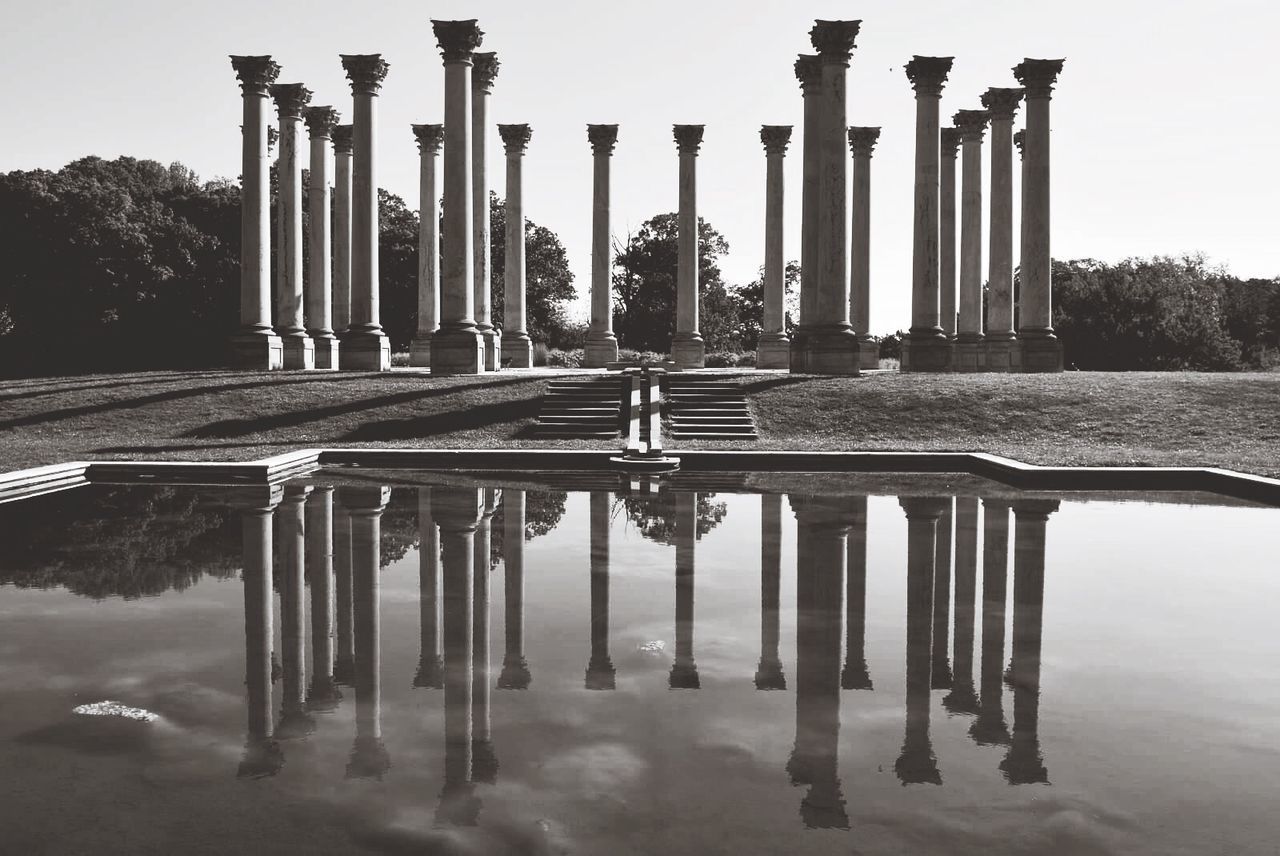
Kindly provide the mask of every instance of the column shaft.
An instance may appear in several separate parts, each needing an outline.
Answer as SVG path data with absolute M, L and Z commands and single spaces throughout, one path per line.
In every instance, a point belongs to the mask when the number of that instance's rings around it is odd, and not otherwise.
M 311 107 L 306 115 L 310 136 L 310 165 L 308 182 L 309 234 L 308 262 L 309 270 L 306 299 L 307 332 L 313 343 L 315 369 L 334 370 L 339 367 L 339 343 L 334 333 L 332 316 L 331 205 L 329 158 L 332 132 L 338 121 L 338 113 L 330 107 Z
M 521 490 L 505 489 L 503 495 L 503 551 L 505 618 L 504 622 L 505 648 L 503 667 L 497 686 L 503 689 L 528 689 L 531 678 L 524 652 L 524 585 L 523 563 L 526 520 L 526 493 Z
M 957 497 L 955 525 L 955 577 L 954 592 L 953 669 L 952 690 L 943 700 L 944 705 L 951 714 L 977 714 L 977 699 L 973 682 L 973 663 L 975 604 L 977 558 L 978 499 L 972 497 Z
M 781 506 L 782 498 L 780 494 L 761 494 L 761 526 L 762 544 L 761 567 L 761 652 L 754 683 L 758 690 L 786 690 L 786 681 L 779 655 L 780 631 L 781 523 Z
M 381 737 L 380 559 L 380 518 L 389 498 L 389 488 L 342 488 L 341 501 L 351 516 L 355 672 L 356 738 L 347 768 L 349 778 L 379 778 L 392 766 Z
M 305 580 L 305 508 L 310 488 L 290 486 L 285 489 L 284 499 L 278 512 L 281 538 L 280 574 L 282 695 L 280 718 L 276 733 L 283 739 L 303 738 L 315 728 L 305 709 L 305 630 L 306 606 L 304 598 Z
M 414 687 L 436 689 L 443 687 L 443 662 L 440 643 L 440 571 L 438 534 L 432 511 L 432 488 L 422 486 L 418 489 L 419 577 L 420 659 L 414 682 Z
M 244 756 L 239 768 L 239 775 L 250 777 L 274 774 L 283 761 L 273 740 L 272 693 L 273 588 L 272 559 L 272 512 L 279 498 L 277 493 L 267 501 L 253 502 L 241 512 L 245 631 L 247 734 Z
M 930 699 L 933 634 L 932 614 L 934 591 L 937 521 L 951 500 L 931 497 L 910 497 L 900 499 L 908 520 L 906 655 L 906 726 L 902 751 L 895 764 L 895 771 L 902 784 L 943 783 L 929 736 L 930 718 Z
M 863 369 L 875 369 L 879 367 L 879 345 L 870 332 L 870 260 L 871 238 L 871 160 L 874 147 L 880 135 L 880 129 L 873 127 L 848 128 L 848 138 L 853 157 L 852 202 L 850 255 L 850 312 L 853 329 L 859 345 L 859 367 Z
M 953 368 L 958 371 L 972 372 L 981 371 L 985 366 L 985 353 L 983 327 L 982 237 L 982 140 L 987 119 L 986 111 L 964 110 L 955 114 L 954 121 L 961 134 L 961 157 L 962 161 L 960 233 L 959 318 Z
M 302 134 L 302 113 L 311 97 L 310 91 L 300 84 L 274 84 L 271 89 L 279 114 L 278 201 L 277 212 L 280 240 L 277 255 L 276 295 L 277 331 L 283 343 L 283 368 L 288 369 L 314 369 L 314 346 L 304 327 L 303 255 L 302 238 L 302 161 L 299 154 Z
M 703 125 L 675 125 L 674 133 L 679 149 L 679 203 L 677 225 L 677 296 L 676 331 L 671 348 L 672 358 L 680 368 L 702 368 L 705 363 L 705 344 L 699 332 L 699 246 L 696 181 L 697 152 L 703 136 Z
M 505 254 L 504 259 L 504 325 L 502 345 L 503 365 L 513 368 L 529 368 L 533 366 L 531 339 L 529 335 L 526 303 L 525 226 L 522 171 L 524 151 L 532 135 L 528 125 L 499 125 L 499 131 L 506 148 Z
M 333 487 L 316 487 L 307 503 L 306 516 L 306 562 L 311 589 L 312 680 L 308 691 L 307 706 L 310 711 L 326 712 L 334 709 L 342 697 L 336 686 L 333 673 L 335 649 L 333 632 L 334 608 Z
M 789 367 L 790 339 L 786 332 L 785 305 L 784 192 L 784 156 L 792 131 L 791 126 L 762 126 L 761 137 L 766 149 L 766 183 L 762 329 L 757 346 L 756 368 L 761 369 L 785 369 Z
M 675 634 L 676 642 L 675 658 L 669 678 L 669 686 L 674 689 L 700 688 L 700 681 L 693 651 L 694 630 L 695 552 L 697 521 L 697 493 L 687 491 L 675 493 L 676 585 Z
M 851 499 L 853 510 L 847 544 L 846 621 L 846 659 L 841 675 L 841 688 L 855 690 L 873 690 L 873 683 L 870 677 L 865 657 L 866 577 L 867 571 L 867 496 L 858 496 Z
M 821 98 L 822 72 L 818 55 L 800 55 L 795 64 L 795 74 L 801 85 L 803 100 L 802 149 L 800 312 L 799 323 L 792 336 L 790 350 L 790 372 L 801 373 L 809 371 L 809 355 L 808 340 L 810 328 L 818 322 L 817 295 L 819 286 L 818 239 L 818 185 L 820 176 Z
M 1003 662 L 1005 643 L 1005 621 L 1007 598 L 1008 538 L 1009 501 L 996 499 L 983 499 L 982 634 L 980 668 L 980 701 L 978 715 L 969 732 L 976 742 L 984 745 L 1008 743 L 1009 737 L 1003 710 Z
M 473 581 L 474 603 L 473 636 L 472 763 L 471 776 L 473 781 L 491 783 L 495 781 L 498 766 L 491 739 L 490 726 L 490 629 L 491 535 L 492 519 L 497 507 L 497 494 L 495 489 L 487 488 L 482 491 L 484 504 L 474 540 Z
M 349 330 L 351 317 L 351 213 L 353 129 L 351 125 L 339 125 L 333 131 L 335 177 L 333 219 L 333 316 L 335 334 L 341 339 Z
M 443 125 L 413 125 L 420 152 L 420 222 L 418 246 L 418 270 L 417 329 L 410 348 L 410 365 L 427 368 L 431 363 L 431 338 L 439 326 L 440 302 L 439 241 L 439 220 L 438 189 L 436 177 L 438 159 L 444 133 Z
M 593 149 L 593 206 L 592 229 L 591 308 L 590 326 L 585 346 L 584 368 L 600 368 L 618 358 L 618 343 L 612 328 L 612 248 L 610 226 L 610 160 L 617 138 L 617 125 L 588 125 L 588 137 Z
M 959 141 L 959 132 L 955 127 L 941 128 L 940 195 L 940 325 L 949 338 L 954 340 L 957 332 L 956 208 L 956 164 Z
M 589 527 L 590 535 L 590 634 L 591 652 L 584 685 L 589 690 L 614 690 L 616 685 L 615 669 L 610 656 L 609 612 L 609 545 L 610 497 L 607 491 L 592 491 L 590 495 Z
M 488 98 L 499 64 L 494 53 L 474 53 L 471 72 L 472 124 L 472 234 L 474 309 L 476 326 L 484 341 L 484 370 L 495 371 L 501 367 L 501 333 L 492 324 L 492 300 L 489 185 L 487 178 L 487 151 L 488 131 L 487 114 Z

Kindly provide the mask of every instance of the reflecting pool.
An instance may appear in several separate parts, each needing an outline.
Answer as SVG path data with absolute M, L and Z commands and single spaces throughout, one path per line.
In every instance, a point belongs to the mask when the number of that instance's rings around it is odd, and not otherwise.
M 1031 494 L 967 476 L 786 474 L 682 475 L 651 483 L 588 474 L 552 476 L 332 470 L 271 487 L 91 486 L 0 506 L 0 850 L 14 854 L 361 853 L 702 854 L 1276 853 L 1280 832 L 1280 635 L 1274 619 L 1280 596 L 1280 510 L 1206 495 Z

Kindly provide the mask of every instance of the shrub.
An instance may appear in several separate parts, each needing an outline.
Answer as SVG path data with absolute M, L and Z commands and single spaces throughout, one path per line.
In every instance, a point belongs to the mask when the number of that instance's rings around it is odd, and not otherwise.
M 706 354 L 705 359 L 705 366 L 711 368 L 754 367 L 756 360 L 755 352 L 714 351 Z
M 582 349 L 563 350 L 558 348 L 548 350 L 546 356 L 546 365 L 550 367 L 573 368 L 580 368 L 582 364 L 584 353 Z
M 535 367 L 542 367 L 548 365 L 548 348 L 546 344 L 542 342 L 534 342 L 532 348 L 532 362 Z

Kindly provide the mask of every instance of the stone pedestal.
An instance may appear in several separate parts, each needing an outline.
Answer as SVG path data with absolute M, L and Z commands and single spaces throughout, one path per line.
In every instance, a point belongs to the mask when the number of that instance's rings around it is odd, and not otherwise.
M 848 131 L 848 139 L 853 158 L 852 203 L 851 231 L 850 318 L 859 347 L 859 368 L 864 369 L 879 369 L 879 345 L 870 332 L 869 312 L 870 308 L 870 174 L 872 153 L 882 130 L 878 127 L 850 127 Z
M 676 330 L 671 347 L 671 357 L 681 369 L 702 368 L 705 364 L 705 343 L 699 331 L 699 244 L 696 193 L 696 170 L 697 154 L 703 137 L 704 125 L 674 125 L 673 130 L 679 153 L 679 203 L 677 225 L 677 281 Z
M 339 113 L 329 105 L 308 108 L 305 117 L 310 139 L 310 165 L 308 187 L 308 205 L 311 212 L 309 234 L 309 280 L 306 296 L 307 332 L 313 343 L 315 354 L 315 369 L 334 370 L 339 369 L 339 343 L 333 329 L 332 310 L 331 212 L 329 153 L 332 132 L 339 122 Z
M 500 65 L 494 52 L 482 53 L 473 53 L 471 73 L 472 123 L 472 231 L 474 308 L 476 327 L 483 339 L 484 347 L 484 367 L 486 371 L 496 371 L 502 367 L 502 332 L 492 324 L 492 300 L 489 184 L 487 178 L 487 146 L 488 134 L 487 111 L 488 99 Z
M 807 344 L 810 330 L 817 320 L 817 296 L 819 279 L 817 245 L 818 186 L 820 171 L 822 68 L 821 59 L 816 55 L 799 55 L 794 65 L 795 75 L 801 86 L 803 101 L 802 147 L 800 312 L 799 322 L 791 335 L 789 370 L 794 373 L 809 372 L 808 361 L 809 352 Z
M 270 92 L 279 112 L 280 150 L 278 161 L 278 224 L 281 241 L 277 251 L 276 295 L 277 299 L 277 331 L 283 343 L 283 368 L 301 370 L 314 368 L 314 346 L 304 327 L 304 315 L 302 227 L 302 163 L 299 152 L 302 129 L 302 114 L 311 98 L 311 92 L 300 83 L 271 85 Z
M 585 343 L 584 368 L 600 368 L 618 359 L 618 343 L 612 328 L 612 248 L 610 226 L 610 159 L 616 144 L 618 125 L 588 125 L 588 137 L 593 153 L 593 208 L 592 231 L 591 306 L 590 326 Z
M 988 306 L 986 336 L 986 371 L 1005 372 L 1018 370 L 1017 359 L 1019 353 L 1016 342 L 1013 313 L 1013 236 L 1012 125 L 1023 91 L 1016 88 L 990 88 L 981 99 L 990 116 L 992 137 L 990 195 Z
M 525 220 L 523 210 L 522 164 L 524 153 L 531 138 L 531 130 L 527 124 L 498 125 L 506 155 L 506 203 L 504 277 L 504 327 L 502 343 L 502 365 L 511 368 L 532 368 L 532 341 L 527 331 L 525 245 Z
M 438 186 L 436 179 L 436 165 L 444 138 L 444 126 L 439 124 L 414 124 L 412 128 L 419 148 L 420 158 L 420 223 L 418 247 L 418 274 L 417 327 L 410 349 L 410 366 L 430 367 L 431 339 L 438 326 L 440 300 L 439 293 L 439 226 Z
M 333 263 L 332 280 L 333 297 L 332 314 L 335 334 L 341 341 L 350 326 L 351 289 L 350 285 L 351 247 L 351 210 L 353 125 L 337 125 L 332 132 L 335 178 L 333 216 Z
M 761 139 L 766 151 L 765 246 L 763 285 L 763 308 L 762 331 L 757 344 L 756 369 L 787 369 L 789 365 L 790 340 L 786 332 L 785 305 L 784 208 L 784 181 L 783 162 L 792 131 L 792 126 L 761 126 Z

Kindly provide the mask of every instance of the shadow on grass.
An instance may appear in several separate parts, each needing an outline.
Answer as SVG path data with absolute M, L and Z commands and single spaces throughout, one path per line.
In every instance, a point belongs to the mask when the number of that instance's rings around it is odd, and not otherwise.
M 355 442 L 366 442 L 416 439 L 465 430 L 478 429 L 535 418 L 539 412 L 542 396 L 538 396 L 479 405 L 464 409 L 433 413 L 417 417 L 366 423 L 359 426 L 340 439 Z
M 184 380 L 201 379 L 213 376 L 228 374 L 224 372 L 204 371 L 200 372 L 175 372 L 150 373 L 127 380 L 119 380 L 117 376 L 105 376 L 100 378 L 100 382 L 92 382 L 79 377 L 65 378 L 61 382 L 45 380 L 41 383 L 30 383 L 18 388 L 41 386 L 46 387 L 33 391 L 16 392 L 6 395 L 0 395 L 0 402 L 4 402 L 66 393 L 168 383 Z M 0 384 L 10 385 L 0 380 Z M 76 383 L 76 385 L 59 385 L 65 384 Z
M 307 448 L 318 444 L 279 440 L 265 440 L 239 443 L 202 443 L 180 444 L 154 444 L 102 447 L 92 450 L 92 454 L 98 455 L 115 454 L 134 454 L 151 455 L 175 452 L 196 452 L 210 450 L 228 450 L 264 447 L 286 447 Z M 232 460 L 241 461 L 241 457 Z
M 757 393 L 777 387 L 809 382 L 816 378 L 805 376 L 788 375 L 763 378 L 752 382 L 740 384 L 741 392 L 748 394 Z

